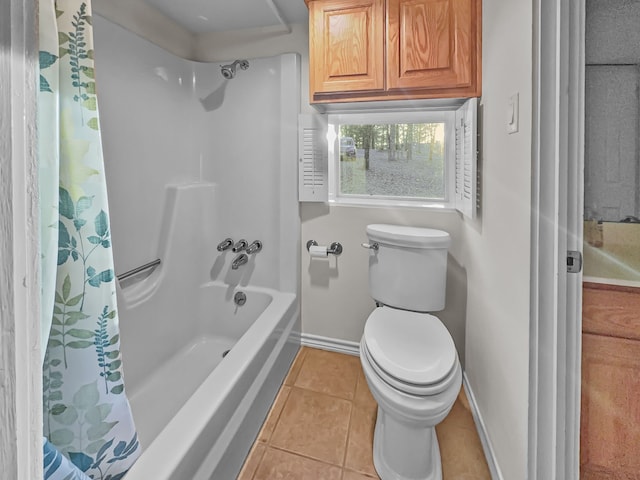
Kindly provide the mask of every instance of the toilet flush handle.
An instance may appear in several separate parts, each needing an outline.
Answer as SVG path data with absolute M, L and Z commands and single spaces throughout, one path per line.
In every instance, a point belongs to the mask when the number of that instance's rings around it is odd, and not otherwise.
M 370 244 L 368 243 L 363 243 L 360 245 L 364 248 L 371 249 L 375 251 L 376 251 L 380 248 L 379 247 L 378 243 L 375 242 Z

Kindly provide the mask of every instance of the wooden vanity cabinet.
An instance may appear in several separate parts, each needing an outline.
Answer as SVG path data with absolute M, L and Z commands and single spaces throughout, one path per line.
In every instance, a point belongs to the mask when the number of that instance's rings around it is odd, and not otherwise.
M 481 0 L 306 0 L 309 8 L 310 42 L 310 93 L 313 104 L 340 101 L 386 100 L 458 97 L 476 97 L 481 95 Z
M 580 444 L 580 476 L 581 480 L 602 479 L 640 479 L 640 458 L 638 451 L 640 444 L 640 342 L 640 288 L 585 283 L 583 290 L 581 433 Z

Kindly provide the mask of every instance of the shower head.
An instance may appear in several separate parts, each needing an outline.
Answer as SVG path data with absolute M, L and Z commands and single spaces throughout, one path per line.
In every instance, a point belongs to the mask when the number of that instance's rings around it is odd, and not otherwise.
M 249 68 L 249 62 L 246 60 L 236 60 L 231 64 L 221 65 L 221 72 L 224 78 L 228 80 L 234 78 L 236 73 L 236 66 L 238 66 L 242 69 L 245 70 Z

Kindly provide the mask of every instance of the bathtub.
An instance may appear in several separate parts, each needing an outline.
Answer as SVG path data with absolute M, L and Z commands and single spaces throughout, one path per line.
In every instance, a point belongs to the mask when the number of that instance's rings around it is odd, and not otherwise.
M 236 477 L 253 442 L 299 346 L 299 336 L 292 333 L 299 313 L 295 294 L 250 286 L 231 286 L 214 280 L 197 288 L 197 308 L 182 309 L 188 291 L 127 307 L 124 313 L 127 322 L 121 321 L 122 345 L 125 368 L 127 391 L 143 451 L 142 455 L 126 476 L 127 480 L 218 480 L 230 480 Z M 233 301 L 237 291 L 246 295 L 246 303 L 240 306 Z M 132 350 L 133 345 L 145 345 L 144 352 Z

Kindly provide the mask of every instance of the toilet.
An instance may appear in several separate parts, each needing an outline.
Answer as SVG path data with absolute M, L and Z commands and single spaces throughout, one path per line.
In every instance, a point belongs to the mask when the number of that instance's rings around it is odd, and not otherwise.
M 442 310 L 445 305 L 447 258 L 450 237 L 447 232 L 433 229 L 381 224 L 367 225 L 366 232 L 369 242 L 362 245 L 369 249 L 369 281 L 370 293 L 378 306 L 367 319 L 360 345 L 360 359 L 369 388 L 378 405 L 378 411 L 374 434 L 373 455 L 375 467 L 381 480 L 442 480 L 442 473 L 439 446 L 434 427 L 445 418 L 453 406 L 461 387 L 462 371 L 454 343 L 447 329 L 437 317 L 429 313 Z

